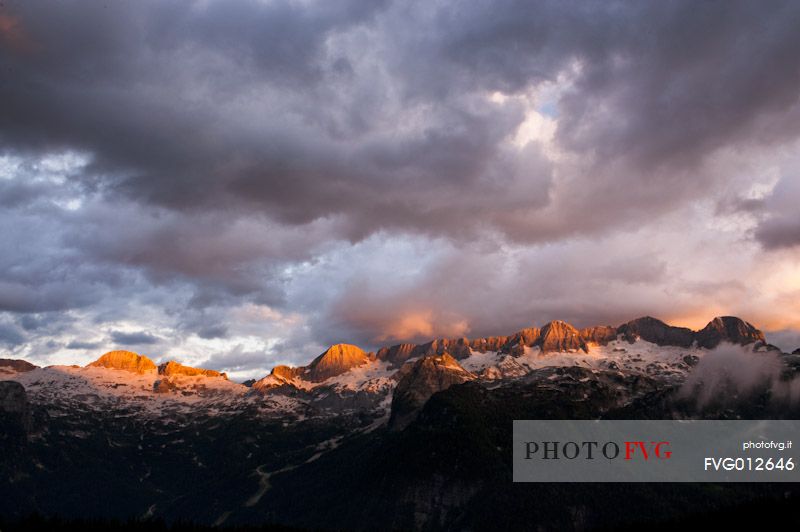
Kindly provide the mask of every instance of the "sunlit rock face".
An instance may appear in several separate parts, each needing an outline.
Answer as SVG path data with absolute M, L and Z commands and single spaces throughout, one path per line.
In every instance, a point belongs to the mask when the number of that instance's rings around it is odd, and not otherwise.
M 279 365 L 272 369 L 271 374 L 277 378 L 285 380 L 291 380 L 303 374 L 305 368 L 295 368 L 283 365 Z
M 502 347 L 501 350 L 516 356 L 523 354 L 525 347 L 531 347 L 537 344 L 541 337 L 541 329 L 534 327 L 526 328 L 510 336 L 507 341 Z
M 147 357 L 128 351 L 119 350 L 109 352 L 103 355 L 97 360 L 89 364 L 88 367 L 103 367 L 113 369 L 123 370 L 141 374 L 158 371 L 155 363 Z
M 582 329 L 580 332 L 581 337 L 588 343 L 593 343 L 599 345 L 606 345 L 617 338 L 617 330 L 615 327 L 607 326 L 595 326 Z
M 491 337 L 475 339 L 470 342 L 470 347 L 475 351 L 481 352 L 492 351 L 499 351 L 503 346 L 507 344 L 509 340 L 509 336 L 493 336 Z
M 295 380 L 301 378 L 306 372 L 306 367 L 292 367 L 280 365 L 273 368 L 269 374 L 261 379 L 255 380 L 248 386 L 255 391 L 261 393 L 266 393 L 277 388 L 283 388 L 288 387 L 293 389 L 301 382 Z
M 696 338 L 699 346 L 710 349 L 716 347 L 722 342 L 727 342 L 742 345 L 746 345 L 757 341 L 766 342 L 764 334 L 751 324 L 737 317 L 727 316 L 714 318 L 704 329 L 696 333 Z
M 227 378 L 226 374 L 213 370 L 211 370 L 186 366 L 174 361 L 169 361 L 158 366 L 158 373 L 161 375 L 170 376 L 174 375 L 195 376 L 218 377 Z
M 163 378 L 155 381 L 153 387 L 153 391 L 156 393 L 163 394 L 170 393 L 178 391 L 178 387 L 171 381 L 167 378 Z
M 403 343 L 387 347 L 383 347 L 377 351 L 376 356 L 378 360 L 385 360 L 390 362 L 393 366 L 398 367 L 410 358 L 416 356 L 415 351 L 417 347 L 415 344 L 407 343 Z
M 587 345 L 577 329 L 568 323 L 561 321 L 552 321 L 544 326 L 541 331 L 541 337 L 539 343 L 542 352 L 567 351 L 579 350 L 588 351 Z
M 445 353 L 440 355 L 430 355 L 403 366 L 400 370 L 398 375 L 399 379 L 394 392 L 391 409 L 390 428 L 397 430 L 402 429 L 415 419 L 419 410 L 434 393 L 444 390 L 455 384 L 459 384 L 475 378 L 475 376 L 461 367 L 453 357 Z
M 418 356 L 422 356 L 437 355 L 447 353 L 457 359 L 467 358 L 470 354 L 470 341 L 466 338 L 451 339 L 443 338 L 437 339 L 419 346 L 415 353 Z
M 662 321 L 652 317 L 647 316 L 633 320 L 621 326 L 617 329 L 617 333 L 621 335 L 629 342 L 635 342 L 638 338 L 661 346 L 670 346 L 687 347 L 691 346 L 694 341 L 695 332 L 687 328 L 670 326 Z
M 347 371 L 351 368 L 362 365 L 369 360 L 368 354 L 355 345 L 347 344 L 337 344 L 332 346 L 309 364 L 307 378 L 313 382 L 320 382 L 334 376 L 339 375 Z

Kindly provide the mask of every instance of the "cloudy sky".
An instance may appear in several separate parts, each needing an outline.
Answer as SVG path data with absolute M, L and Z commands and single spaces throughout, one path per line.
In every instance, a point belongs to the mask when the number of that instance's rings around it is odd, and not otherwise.
M 159 361 L 169 358 L 229 371 L 239 378 L 264 375 L 276 363 L 304 364 L 330 344 L 344 341 L 368 347 L 433 337 L 503 334 L 557 318 L 582 326 L 620 323 L 645 314 L 699 329 L 714 315 L 737 314 L 767 331 L 768 339 L 788 350 L 800 344 L 800 2 L 771 2 L 287 1 L 4 1 L 0 13 L 0 356 L 25 358 L 40 364 L 88 362 L 111 348 L 132 349 Z

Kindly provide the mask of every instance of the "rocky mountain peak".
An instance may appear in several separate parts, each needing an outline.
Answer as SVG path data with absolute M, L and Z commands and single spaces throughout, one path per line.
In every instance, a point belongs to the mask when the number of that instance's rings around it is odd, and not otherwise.
M 88 367 L 103 367 L 113 369 L 124 370 L 141 374 L 157 371 L 157 367 L 153 361 L 146 357 L 133 352 L 121 350 L 109 352 L 103 355 L 97 360 L 89 364 Z
M 630 321 L 624 324 L 617 329 L 617 333 L 623 335 L 626 340 L 632 343 L 638 338 L 662 346 L 672 346 L 687 347 L 691 346 L 694 341 L 695 332 L 687 328 L 671 326 L 658 319 L 648 316 Z
M 524 353 L 524 347 L 530 347 L 537 344 L 539 342 L 541 335 L 541 329 L 534 327 L 522 329 L 508 338 L 501 351 L 512 354 L 514 356 L 518 356 Z
M 218 371 L 186 366 L 174 361 L 169 361 L 158 366 L 158 373 L 161 375 L 170 376 L 175 375 L 194 376 L 217 377 L 222 377 L 227 379 L 227 375 Z
M 358 347 L 350 344 L 335 344 L 311 362 L 308 367 L 308 379 L 314 382 L 319 382 L 331 377 L 339 375 L 345 372 L 351 368 L 366 363 L 369 359 L 368 354 Z
M 414 351 L 414 355 L 420 356 L 437 355 L 447 353 L 458 359 L 467 358 L 470 354 L 470 341 L 466 338 L 449 339 L 447 338 L 440 338 L 422 345 Z
M 595 326 L 582 329 L 580 332 L 581 337 L 588 343 L 593 343 L 599 345 L 606 345 L 617 338 L 617 330 L 615 327 L 607 326 Z
M 291 380 L 303 374 L 304 368 L 297 368 L 284 365 L 279 365 L 274 367 L 271 371 L 270 375 L 282 380 L 286 381 Z
M 488 351 L 500 351 L 502 347 L 506 345 L 509 340 L 509 336 L 491 336 L 493 337 L 479 338 L 471 341 L 470 344 L 471 349 L 482 353 Z
M 404 365 L 398 373 L 399 380 L 396 386 L 392 401 L 390 427 L 395 430 L 399 430 L 403 428 L 416 418 L 418 412 L 431 396 L 435 393 L 446 389 L 455 384 L 459 384 L 475 378 L 475 376 L 461 367 L 457 360 L 448 354 L 444 353 L 439 355 L 429 355 Z
M 380 348 L 376 354 L 377 359 L 389 361 L 392 365 L 396 367 L 401 365 L 410 358 L 415 357 L 415 349 L 418 347 L 414 344 L 406 343 Z
M 700 347 L 711 348 L 717 347 L 723 341 L 741 345 L 753 343 L 757 341 L 766 342 L 764 334 L 751 324 L 737 317 L 729 316 L 715 317 L 712 321 L 708 323 L 704 329 L 696 333 L 697 342 Z
M 559 320 L 548 322 L 541 330 L 541 336 L 539 340 L 539 344 L 542 352 L 578 350 L 579 349 L 588 352 L 588 346 L 578 330 L 570 324 Z
M 18 359 L 10 359 L 0 358 L 0 368 L 6 368 L 14 372 L 21 373 L 31 371 L 39 367 L 24 360 Z

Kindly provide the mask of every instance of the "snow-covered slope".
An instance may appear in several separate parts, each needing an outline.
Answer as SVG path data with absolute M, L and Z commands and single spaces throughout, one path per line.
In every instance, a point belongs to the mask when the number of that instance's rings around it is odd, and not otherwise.
M 58 415 L 72 409 L 106 412 L 113 411 L 129 411 L 152 417 L 163 417 L 172 414 L 185 414 L 196 413 L 217 414 L 240 409 L 248 404 L 257 406 L 261 409 L 284 412 L 297 408 L 297 402 L 285 397 L 257 398 L 244 385 L 232 382 L 222 377 L 188 376 L 169 376 L 170 388 L 159 391 L 159 384 L 166 379 L 154 372 L 139 373 L 102 367 L 51 366 L 20 373 L 6 372 L 2 379 L 17 381 L 25 387 L 30 401 L 34 404 L 47 405 L 51 415 Z
M 521 355 L 517 356 L 496 352 L 474 352 L 459 363 L 466 369 L 477 374 L 482 378 L 490 380 L 521 377 L 533 371 L 548 367 L 565 367 L 576 366 L 595 369 L 614 370 L 629 373 L 639 373 L 666 379 L 681 379 L 708 350 L 694 346 L 686 348 L 674 346 L 662 346 L 639 339 L 632 343 L 619 339 L 610 342 L 606 345 L 588 344 L 586 353 L 582 350 L 573 350 L 562 352 L 543 352 L 537 347 L 524 347 Z

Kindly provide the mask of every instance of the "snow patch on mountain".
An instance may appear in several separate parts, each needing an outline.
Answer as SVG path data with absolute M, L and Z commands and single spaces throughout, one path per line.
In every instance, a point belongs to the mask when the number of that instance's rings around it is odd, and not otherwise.
M 169 377 L 172 388 L 165 393 L 156 392 L 157 385 L 164 377 L 151 372 L 139 373 L 96 366 L 79 367 L 73 366 L 51 366 L 21 373 L 10 374 L 4 377 L 18 382 L 24 386 L 32 403 L 47 405 L 57 415 L 56 410 L 75 408 L 101 411 L 130 409 L 149 416 L 158 416 L 180 413 L 202 412 L 212 415 L 234 410 L 246 404 L 256 404 L 261 408 L 284 411 L 296 408 L 298 403 L 290 398 L 274 398 L 264 401 L 250 393 L 247 387 L 220 377 L 174 375 Z
M 644 374 L 668 378 L 679 378 L 685 376 L 691 368 L 708 350 L 698 347 L 660 346 L 638 338 L 634 343 L 618 339 L 609 342 L 605 345 L 588 344 L 588 353 L 578 349 L 559 352 L 542 352 L 540 348 L 524 346 L 518 356 L 492 351 L 482 352 L 472 351 L 468 357 L 459 361 L 463 368 L 479 375 L 482 379 L 493 380 L 520 377 L 539 369 L 551 367 L 571 367 L 575 366 L 593 369 L 614 370 Z

